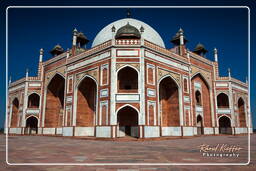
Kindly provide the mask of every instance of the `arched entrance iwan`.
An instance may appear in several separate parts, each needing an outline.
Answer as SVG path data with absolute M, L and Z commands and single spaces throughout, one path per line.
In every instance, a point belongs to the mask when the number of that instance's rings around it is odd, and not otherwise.
M 124 106 L 126 107 L 122 107 L 119 111 L 118 109 L 117 116 L 117 121 L 118 129 L 117 136 L 120 137 L 128 136 L 135 137 L 139 137 L 138 118 L 138 111 L 134 108 L 130 106 Z
M 95 80 L 90 77 L 86 76 L 86 77 L 82 79 L 82 81 L 78 84 L 77 89 L 77 100 L 76 119 L 76 125 L 82 127 L 90 127 L 95 126 L 96 107 L 97 105 L 97 85 L 95 81 Z
M 203 135 L 204 134 L 203 127 L 203 120 L 201 116 L 202 115 L 198 115 L 196 120 L 197 124 L 196 122 L 197 130 L 197 135 Z
M 26 119 L 26 121 L 25 134 L 37 134 L 38 132 L 38 119 L 36 117 L 32 116 L 30 116 L 30 117 Z
M 245 109 L 245 105 L 244 100 L 240 97 L 238 101 L 238 105 L 239 119 L 239 123 L 240 127 L 246 127 L 246 120 Z
M 51 80 L 47 87 L 46 100 L 45 119 L 45 127 L 55 128 L 58 127 L 62 127 L 63 118 L 64 96 L 65 81 L 64 77 L 59 74 L 56 74 Z
M 222 134 L 232 134 L 231 122 L 229 118 L 227 116 L 223 116 L 219 118 L 219 133 Z
M 16 98 L 15 98 L 12 103 L 12 112 L 11 121 L 11 125 L 10 125 L 13 129 L 13 127 L 17 127 L 18 126 L 17 123 L 18 125 L 18 120 L 19 106 L 19 100 Z
M 191 81 L 192 83 L 192 101 L 194 113 L 194 116 L 196 116 L 199 114 L 198 110 L 202 110 L 203 114 L 203 118 L 204 127 L 212 127 L 211 107 L 210 92 L 210 87 L 208 83 L 203 76 L 199 73 L 197 73 L 197 74 L 193 76 Z M 194 121 L 196 121 L 195 119 Z M 195 124 L 197 124 L 196 122 Z
M 178 86 L 174 80 L 169 76 L 167 76 L 160 81 L 159 86 L 159 100 L 161 116 L 161 125 L 166 127 L 169 126 L 180 126 L 179 106 L 179 90 Z

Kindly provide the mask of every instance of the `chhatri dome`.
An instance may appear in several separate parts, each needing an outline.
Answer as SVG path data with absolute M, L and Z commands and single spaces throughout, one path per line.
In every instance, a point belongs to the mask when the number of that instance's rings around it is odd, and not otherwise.
M 145 29 L 141 35 L 141 37 L 157 45 L 165 48 L 164 42 L 163 41 L 161 37 L 152 27 L 145 23 L 141 21 L 131 18 L 124 18 L 126 19 L 121 19 L 111 23 L 102 29 L 97 35 L 94 40 L 92 44 L 92 47 L 96 46 L 109 40 L 112 39 L 112 33 L 113 35 L 112 28 L 114 26 L 116 30 L 115 34 L 116 33 L 118 33 L 118 30 L 122 27 L 126 26 L 128 24 L 131 26 L 129 27 L 134 27 L 138 30 L 140 30 L 141 27 Z

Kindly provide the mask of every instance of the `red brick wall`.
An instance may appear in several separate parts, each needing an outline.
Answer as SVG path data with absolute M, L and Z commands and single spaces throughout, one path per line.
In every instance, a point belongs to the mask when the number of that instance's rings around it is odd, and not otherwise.
M 70 110 L 67 110 L 67 126 L 71 126 L 70 118 L 71 120 L 70 116 L 71 118 L 71 114 Z
M 102 72 L 102 84 L 105 84 L 103 85 L 107 84 L 107 81 L 108 77 L 107 79 L 108 73 L 107 75 L 108 71 L 107 68 L 104 68 Z
M 148 68 L 148 83 L 153 84 L 154 82 L 153 83 L 154 79 L 153 81 L 153 75 L 154 71 L 153 73 L 153 68 Z
M 68 80 L 68 88 L 69 86 L 68 92 L 72 92 L 73 88 L 73 79 L 72 78 Z
M 184 86 L 184 91 L 187 92 L 188 90 L 188 85 L 187 78 L 185 78 L 183 79 L 184 83 L 183 82 Z
M 102 125 L 107 125 L 106 119 L 107 115 L 106 117 L 107 112 L 107 108 L 106 105 L 103 105 L 102 108 Z
M 45 127 L 56 127 L 61 126 L 61 123 L 58 122 L 62 122 L 58 119 L 60 119 L 60 115 L 59 117 L 62 107 L 62 106 L 59 98 L 54 95 L 50 90 L 47 91 L 46 104 L 45 121 Z
M 178 88 L 175 82 L 169 77 L 166 78 L 161 81 L 159 88 L 160 86 L 160 103 L 162 110 L 162 126 L 178 126 L 180 125 L 179 112 L 179 101 Z
M 188 125 L 189 127 L 189 110 L 185 110 L 185 114 L 186 122 L 185 121 L 187 127 Z
M 66 61 L 66 58 L 62 58 L 62 59 L 50 64 L 46 65 L 44 69 L 45 72 L 50 71 L 48 70 L 56 69 L 58 66 L 65 65 Z
M 149 112 L 148 110 L 149 114 L 149 125 L 152 126 L 154 125 L 154 106 L 153 105 L 149 105 Z

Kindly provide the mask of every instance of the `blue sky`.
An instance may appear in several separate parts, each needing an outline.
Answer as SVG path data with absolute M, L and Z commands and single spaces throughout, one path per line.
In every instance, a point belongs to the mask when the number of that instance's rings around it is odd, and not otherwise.
M 213 48 L 216 47 L 219 53 L 219 67 L 221 76 L 227 76 L 227 69 L 231 67 L 231 73 L 234 78 L 244 81 L 248 73 L 248 15 L 248 10 L 244 8 L 242 9 L 184 9 L 158 9 L 131 9 L 133 18 L 143 21 L 153 27 L 161 36 L 164 41 L 167 48 L 172 47 L 170 40 L 180 27 L 183 28 L 185 35 L 189 41 L 186 46 L 191 50 L 200 42 L 205 45 L 209 52 L 206 56 L 208 59 L 213 60 Z M 65 49 L 70 48 L 72 43 L 72 30 L 76 28 L 84 33 L 90 39 L 89 48 L 93 40 L 96 35 L 103 27 L 112 22 L 126 17 L 125 8 L 119 9 L 95 9 L 87 8 L 85 9 L 9 9 L 9 16 L 8 20 L 9 24 L 9 49 L 8 64 L 9 70 L 8 74 L 12 76 L 12 80 L 16 80 L 25 76 L 26 68 L 29 68 L 29 76 L 35 76 L 37 71 L 38 57 L 40 48 L 44 48 L 45 52 L 44 60 L 48 59 L 52 56 L 48 53 L 57 42 Z M 5 69 L 5 63 L 1 62 L 0 96 L 3 98 L 0 102 L 0 127 L 3 127 L 5 102 L 5 81 L 4 77 Z M 256 91 L 252 88 L 251 94 L 252 110 L 255 116 L 256 111 L 255 104 L 255 95 Z M 255 87 L 255 75 L 251 74 L 251 87 Z M 254 63 L 255 50 L 252 47 L 251 58 L 251 63 Z M 3 50 L 5 47 L 5 42 L 1 40 L 0 45 Z M 255 45 L 255 34 L 253 28 L 252 30 L 254 37 L 251 41 Z M 1 36 L 5 33 L 1 23 Z M 1 56 L 5 56 L 5 52 L 0 52 Z M 255 26 L 254 20 L 251 26 Z

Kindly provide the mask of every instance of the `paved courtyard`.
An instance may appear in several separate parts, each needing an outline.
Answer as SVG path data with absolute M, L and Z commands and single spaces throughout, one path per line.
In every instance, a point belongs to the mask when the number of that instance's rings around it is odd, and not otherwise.
M 61 137 L 33 136 L 9 136 L 9 163 L 95 163 L 126 163 L 210 163 L 246 163 L 248 160 L 248 136 L 207 136 L 179 139 L 173 139 L 138 141 L 131 139 L 121 139 L 117 141 L 107 140 L 80 139 Z M 150 166 L 66 166 L 62 168 L 64 166 L 9 166 L 5 164 L 0 166 L 0 170 L 8 168 L 8 170 L 25 170 L 29 167 L 29 170 L 101 170 L 99 171 L 107 170 L 134 171 L 141 170 L 145 171 L 166 170 L 198 170 L 200 166 L 158 166 L 154 165 Z M 202 170 L 215 170 L 218 168 L 229 170 L 233 169 L 242 170 L 251 170 L 256 169 L 255 165 L 256 153 L 256 136 L 255 134 L 251 136 L 251 164 L 247 166 L 202 166 Z M 1 147 L 0 156 L 2 161 L 5 159 L 5 136 L 0 134 L 0 143 Z M 208 156 L 212 154 L 219 155 L 223 155 L 222 157 L 218 156 Z M 200 148 L 203 144 L 205 148 Z

